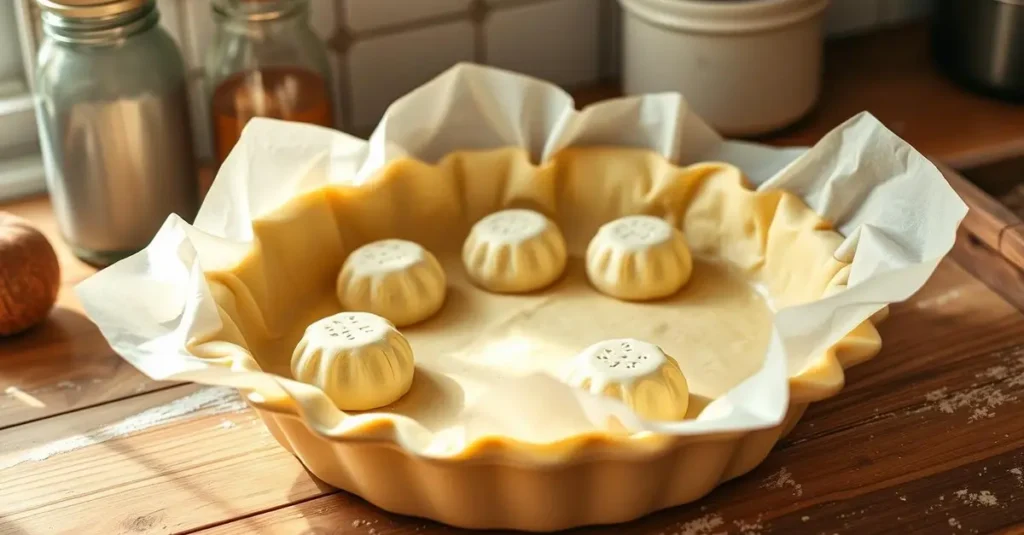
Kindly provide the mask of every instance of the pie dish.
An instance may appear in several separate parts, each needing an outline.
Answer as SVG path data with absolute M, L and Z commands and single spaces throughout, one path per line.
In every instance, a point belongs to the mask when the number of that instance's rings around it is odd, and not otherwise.
M 543 82 L 493 69 L 461 64 L 393 104 L 368 142 L 319 127 L 254 118 L 219 171 L 193 226 L 172 215 L 145 251 L 105 269 L 77 287 L 84 307 L 116 352 L 152 378 L 238 387 L 278 441 L 319 478 L 389 510 L 471 528 L 507 528 L 541 531 L 630 520 L 655 510 L 696 500 L 722 482 L 752 470 L 812 403 L 839 392 L 846 368 L 877 355 L 881 342 L 874 326 L 890 303 L 905 299 L 922 286 L 951 245 L 966 208 L 932 164 L 866 113 L 838 127 L 812 148 L 783 150 L 723 140 L 689 112 L 681 96 L 668 94 L 610 100 L 577 112 L 567 94 Z M 644 375 L 665 398 L 637 402 L 641 385 L 610 381 L 629 377 L 594 374 L 604 349 L 647 362 Z M 414 306 L 378 308 L 373 317 L 351 315 L 374 304 L 359 298 L 371 286 Z M 367 345 L 376 357 L 360 373 L 332 374 Z M 670 284 L 644 270 L 623 278 L 636 261 L 675 266 Z M 640 242 L 606 240 L 600 229 L 624 216 L 639 222 L 619 234 Z M 535 212 L 533 231 L 511 238 L 510 222 Z M 509 258 L 533 256 L 544 273 L 522 271 Z M 474 226 L 508 210 L 513 213 L 470 239 Z M 365 378 L 393 371 L 386 388 L 375 390 Z M 353 253 L 380 240 L 400 240 L 365 256 Z
M 360 187 L 328 186 L 305 193 L 254 224 L 254 248 L 234 269 L 205 273 L 225 328 L 191 345 L 195 355 L 214 345 L 218 355 L 233 354 L 232 366 L 275 373 L 311 412 L 299 407 L 292 397 L 249 399 L 282 444 L 298 456 L 316 477 L 393 511 L 475 528 L 502 527 L 548 530 L 581 524 L 617 522 L 698 498 L 720 482 L 753 469 L 810 403 L 840 390 L 844 368 L 876 355 L 882 341 L 871 322 L 865 322 L 791 380 L 790 409 L 781 425 L 761 431 L 703 438 L 593 432 L 546 444 L 542 428 L 529 441 L 491 435 L 464 444 L 466 408 L 509 374 L 543 372 L 563 377 L 575 354 L 604 338 L 636 338 L 658 345 L 678 361 L 689 387 L 688 419 L 760 368 L 769 343 L 773 309 L 813 301 L 844 287 L 851 265 L 833 256 L 845 239 L 797 197 L 783 191 L 756 193 L 738 168 L 720 162 L 678 167 L 649 150 L 607 147 L 567 148 L 537 167 L 519 148 L 452 153 L 433 165 L 407 158 L 394 161 Z M 374 411 L 356 413 L 339 411 L 321 389 L 290 381 L 289 359 L 308 324 L 343 310 L 334 290 L 337 273 L 352 251 L 365 250 L 365 244 L 397 239 L 420 243 L 438 257 L 448 281 L 447 299 L 437 316 L 400 330 L 413 348 L 418 368 L 410 391 L 395 403 Z M 590 285 L 584 267 L 587 245 L 612 220 L 640 214 L 683 230 L 694 257 L 692 278 L 679 293 L 654 301 L 633 303 L 606 296 Z M 474 285 L 462 261 L 462 247 L 477 214 L 490 214 L 512 208 L 542 211 L 563 230 L 570 255 L 565 273 L 551 287 L 525 295 L 507 295 Z M 443 462 L 405 454 L 394 444 L 396 415 L 421 423 L 431 450 L 450 453 Z M 357 414 L 366 422 L 335 433 L 338 423 Z M 444 479 L 446 490 L 424 484 Z M 498 496 L 481 490 L 505 487 Z

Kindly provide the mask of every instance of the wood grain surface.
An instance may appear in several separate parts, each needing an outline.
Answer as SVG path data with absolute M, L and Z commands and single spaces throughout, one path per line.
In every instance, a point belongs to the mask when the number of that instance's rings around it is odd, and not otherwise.
M 905 526 L 945 533 L 955 521 L 967 532 L 985 533 L 1011 526 L 1024 506 L 1024 478 L 1018 481 L 1014 469 L 1024 469 L 1024 421 L 1016 417 L 1024 406 L 1024 315 L 954 263 L 943 262 L 929 284 L 910 301 L 897 305 L 881 328 L 886 347 L 878 358 L 850 371 L 849 385 L 839 397 L 814 405 L 792 435 L 752 474 L 727 484 L 697 504 L 666 511 L 626 525 L 586 530 L 595 533 L 881 533 L 881 526 Z M 428 521 L 392 516 L 320 483 L 275 442 L 259 420 L 230 390 L 182 385 L 0 429 L 0 533 L 330 533 L 459 533 Z M 55 361 L 47 375 L 56 383 L 74 372 Z
M 791 435 L 754 472 L 726 484 L 701 501 L 661 512 L 625 525 L 582 529 L 574 533 L 692 535 L 731 534 L 1024 533 L 1024 336 L 1024 275 L 1001 254 L 998 207 L 972 212 L 974 234 L 964 229 L 952 254 L 916 296 L 892 307 L 890 318 L 880 327 L 885 347 L 877 358 L 851 370 L 840 395 L 812 406 Z M 64 271 L 59 306 L 45 324 L 21 336 L 0 340 L 0 535 L 152 533 L 358 535 L 458 534 L 466 533 L 428 521 L 391 515 L 315 479 L 275 441 L 258 418 L 231 390 L 151 381 L 115 355 L 82 312 L 71 288 L 93 272 L 62 246 L 47 200 L 39 198 L 4 207 L 32 220 L 55 243 Z M 798 126 L 771 139 L 778 144 L 807 144 L 857 111 L 869 109 L 918 148 L 960 166 L 1024 151 L 1024 110 L 964 93 L 938 77 L 924 59 L 921 29 L 910 28 L 831 44 L 824 97 L 817 111 Z M 954 186 L 975 206 L 984 206 L 991 198 L 954 181 Z M 604 87 L 580 98 L 584 102 L 615 93 Z

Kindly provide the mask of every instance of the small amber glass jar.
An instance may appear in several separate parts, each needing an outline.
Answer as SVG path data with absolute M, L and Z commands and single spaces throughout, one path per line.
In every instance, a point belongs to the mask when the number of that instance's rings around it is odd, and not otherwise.
M 206 69 L 209 86 L 215 153 L 218 163 L 222 163 L 238 140 L 244 126 L 252 117 L 267 117 L 333 127 L 333 105 L 330 92 L 331 79 L 326 47 L 309 25 L 309 0 L 213 0 L 212 6 L 216 29 L 212 46 L 207 55 Z

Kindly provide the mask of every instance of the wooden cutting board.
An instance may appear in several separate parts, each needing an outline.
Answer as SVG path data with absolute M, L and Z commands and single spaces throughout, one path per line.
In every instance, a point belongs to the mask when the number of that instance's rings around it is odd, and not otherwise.
M 959 173 L 940 164 L 940 168 L 951 185 L 968 205 L 969 211 L 959 231 L 961 236 L 951 256 L 994 290 L 1019 308 L 1024 309 L 1024 221 L 1013 211 L 994 197 Z M 1024 159 L 1021 160 L 1019 179 L 1024 183 Z M 1009 168 L 1005 173 L 1014 173 Z

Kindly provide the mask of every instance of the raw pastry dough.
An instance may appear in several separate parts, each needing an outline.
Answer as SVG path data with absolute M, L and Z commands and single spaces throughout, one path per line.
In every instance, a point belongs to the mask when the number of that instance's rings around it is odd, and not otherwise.
M 361 312 L 343 312 L 316 321 L 306 329 L 292 356 L 291 369 L 294 379 L 317 386 L 342 410 L 367 410 L 382 407 L 396 401 L 410 390 L 414 373 L 414 363 L 412 349 L 405 337 L 387 320 L 377 315 Z
M 370 243 L 355 250 L 345 262 L 338 277 L 337 292 L 340 303 L 345 310 L 370 312 L 383 317 L 400 327 L 410 325 L 427 319 L 439 310 L 444 303 L 447 283 L 445 272 L 435 256 L 417 243 L 396 239 L 387 239 Z
M 689 398 L 689 392 L 687 382 L 678 364 L 655 345 L 635 339 L 624 338 L 607 340 L 595 344 L 582 351 L 573 362 L 567 381 L 573 386 L 621 400 L 640 416 L 652 420 L 668 421 L 681 419 L 685 416 Z
M 591 283 L 601 292 L 623 300 L 642 301 L 666 297 L 675 293 L 688 281 L 692 271 L 692 257 L 682 233 L 660 218 L 644 215 L 635 215 L 620 218 L 602 226 L 588 245 L 586 256 L 586 270 Z
M 474 225 L 463 246 L 462 257 L 467 273 L 476 284 L 490 291 L 501 293 L 523 293 L 544 288 L 560 277 L 565 268 L 567 260 L 566 242 L 555 224 L 541 213 L 523 209 L 510 209 L 491 214 L 483 218 Z
M 422 425 L 439 451 L 469 451 L 467 411 L 512 377 L 544 372 L 562 377 L 582 348 L 603 339 L 634 338 L 654 344 L 678 358 L 691 394 L 689 416 L 761 369 L 772 333 L 772 313 L 764 300 L 793 305 L 819 299 L 829 285 L 845 284 L 850 266 L 833 256 L 844 238 L 797 197 L 782 191 L 754 191 L 736 168 L 715 162 L 679 168 L 658 154 L 641 148 L 580 147 L 560 150 L 549 161 L 534 166 L 529 152 L 516 148 L 457 152 L 431 164 L 409 158 L 396 158 L 361 187 L 334 184 L 302 194 L 253 222 L 253 248 L 236 266 L 206 273 L 225 328 L 189 342 L 197 354 L 210 340 L 238 345 L 237 355 L 251 354 L 262 371 L 288 377 L 293 348 L 310 323 L 343 310 L 334 291 L 341 265 L 358 245 L 399 236 L 431 250 L 446 268 L 448 289 L 441 313 L 413 328 L 399 327 L 415 351 L 416 367 L 413 387 L 398 401 L 377 412 L 401 429 L 410 420 Z M 601 226 L 625 214 L 654 214 L 682 230 L 694 259 L 690 287 L 656 302 L 621 302 L 595 290 L 581 264 L 587 247 Z M 461 265 L 462 242 L 451 243 L 453 235 L 468 236 L 472 222 L 509 207 L 535 209 L 553 220 L 565 238 L 572 258 L 559 281 L 541 292 L 511 296 L 478 289 Z M 823 397 L 842 386 L 842 368 L 876 354 L 881 343 L 876 329 L 868 321 L 793 379 L 800 392 Z M 303 402 L 303 417 L 320 429 L 332 428 L 342 417 L 326 395 L 313 396 L 274 400 L 273 406 L 290 411 Z M 553 418 L 535 426 L 506 428 L 542 453 L 560 431 L 562 406 L 552 405 Z M 504 425 L 495 424 L 496 445 L 514 444 Z M 327 437 L 295 434 L 288 439 L 327 445 Z

